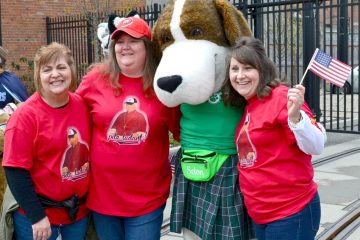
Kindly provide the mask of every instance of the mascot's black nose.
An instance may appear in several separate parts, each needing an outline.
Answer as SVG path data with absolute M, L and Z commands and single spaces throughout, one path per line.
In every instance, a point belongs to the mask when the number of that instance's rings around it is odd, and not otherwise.
M 178 86 L 182 83 L 182 77 L 179 75 L 171 75 L 173 76 L 168 76 L 160 78 L 157 80 L 157 84 L 159 88 L 168 92 L 171 93 L 176 90 Z

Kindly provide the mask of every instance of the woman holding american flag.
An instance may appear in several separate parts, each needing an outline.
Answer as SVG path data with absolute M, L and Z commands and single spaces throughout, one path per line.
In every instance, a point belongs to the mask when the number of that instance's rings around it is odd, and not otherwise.
M 229 104 L 246 104 L 245 112 L 235 134 L 235 142 L 237 147 L 239 160 L 238 166 L 240 186 L 248 212 L 253 221 L 256 236 L 258 240 L 313 240 L 319 228 L 320 220 L 320 201 L 317 189 L 317 184 L 313 181 L 314 172 L 311 161 L 311 154 L 320 154 L 324 147 L 326 136 L 324 128 L 316 122 L 308 106 L 304 101 L 305 88 L 301 85 L 289 89 L 278 77 L 275 66 L 266 55 L 263 45 L 259 40 L 249 37 L 244 37 L 239 39 L 230 54 L 227 80 L 223 88 L 224 100 Z

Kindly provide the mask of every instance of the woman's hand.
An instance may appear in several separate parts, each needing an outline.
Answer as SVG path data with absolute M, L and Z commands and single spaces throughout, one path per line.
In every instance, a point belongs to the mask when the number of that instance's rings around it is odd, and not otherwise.
M 36 240 L 47 240 L 51 235 L 51 226 L 47 216 L 42 219 L 33 225 L 32 224 L 33 235 L 33 239 Z
M 299 122 L 301 120 L 301 116 L 300 109 L 304 101 L 305 87 L 301 85 L 297 85 L 293 88 L 290 88 L 287 95 L 288 103 L 287 102 L 288 115 L 290 122 L 295 124 Z

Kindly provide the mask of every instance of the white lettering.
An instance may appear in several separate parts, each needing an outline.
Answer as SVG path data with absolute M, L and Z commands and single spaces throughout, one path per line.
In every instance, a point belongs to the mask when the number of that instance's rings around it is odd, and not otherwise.
M 203 176 L 204 174 L 203 170 L 199 170 L 195 168 L 192 168 L 189 166 L 188 165 L 186 170 L 188 174 Z
M 108 135 L 108 136 L 107 140 L 110 141 L 127 141 L 140 142 L 142 137 L 142 135 L 136 136 L 135 137 L 131 135 L 122 135 L 124 136 L 118 135 Z

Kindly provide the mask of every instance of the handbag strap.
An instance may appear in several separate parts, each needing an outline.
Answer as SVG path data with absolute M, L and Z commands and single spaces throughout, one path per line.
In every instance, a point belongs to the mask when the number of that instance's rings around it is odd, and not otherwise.
M 201 155 L 193 154 L 189 153 L 184 150 L 182 150 L 182 153 L 183 155 L 195 158 L 203 158 L 212 157 L 216 155 L 216 152 L 211 152 L 205 155 Z
M 8 89 L 5 85 L 1 83 L 1 84 L 6 91 L 18 102 L 22 102 L 18 96 L 13 92 Z

